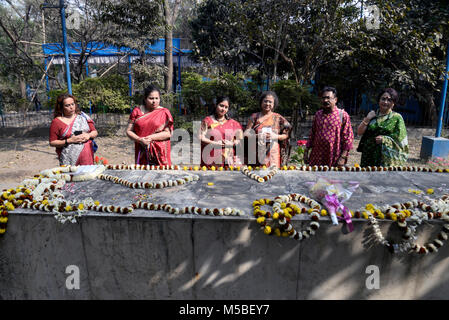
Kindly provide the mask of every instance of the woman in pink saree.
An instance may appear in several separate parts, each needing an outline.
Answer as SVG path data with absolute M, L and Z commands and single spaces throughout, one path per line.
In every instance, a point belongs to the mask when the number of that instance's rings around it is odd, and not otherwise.
M 67 93 L 58 96 L 54 112 L 54 118 L 51 124 L 49 141 L 51 146 L 56 147 L 56 151 L 58 156 L 60 165 L 92 165 L 94 162 L 94 154 L 92 146 L 92 141 L 98 134 L 95 128 L 94 123 L 88 115 L 81 111 L 74 96 Z
M 129 138 L 135 142 L 135 163 L 142 165 L 171 165 L 171 155 L 170 157 L 171 147 L 170 140 L 173 130 L 173 119 L 170 111 L 166 108 L 160 106 L 160 90 L 155 86 L 150 86 L 144 90 L 143 105 L 134 108 L 130 116 L 126 133 Z
M 242 165 L 242 163 L 236 154 L 235 149 L 240 142 L 243 136 L 243 129 L 239 122 L 229 118 L 227 114 L 231 100 L 227 97 L 217 97 L 215 109 L 213 114 L 205 118 L 202 122 L 199 134 L 199 138 L 201 141 L 201 166 L 219 166 Z

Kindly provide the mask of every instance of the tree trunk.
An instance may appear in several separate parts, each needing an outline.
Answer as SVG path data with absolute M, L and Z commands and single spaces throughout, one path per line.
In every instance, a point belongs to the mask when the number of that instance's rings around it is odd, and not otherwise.
M 164 82 L 166 94 L 172 92 L 173 72 L 173 48 L 172 44 L 173 38 L 173 33 L 172 29 L 173 25 L 173 17 L 171 8 L 168 0 L 164 0 L 164 9 L 165 31 L 165 47 L 164 64 L 166 68 L 164 76 Z
M 165 84 L 165 90 L 167 93 L 172 92 L 173 74 L 173 45 L 172 47 L 173 36 L 171 28 L 168 28 L 171 30 L 166 30 L 165 37 L 165 51 L 164 64 L 166 68 L 165 75 L 164 74 Z

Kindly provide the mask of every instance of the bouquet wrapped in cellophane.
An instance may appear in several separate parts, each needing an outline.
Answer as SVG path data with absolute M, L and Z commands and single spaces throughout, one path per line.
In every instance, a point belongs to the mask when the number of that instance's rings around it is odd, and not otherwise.
M 359 185 L 359 183 L 354 181 L 347 181 L 333 180 L 321 177 L 319 177 L 317 181 L 308 183 L 310 187 L 309 191 L 311 196 L 313 199 L 322 203 L 326 207 L 329 214 L 334 225 L 338 225 L 338 219 L 344 220 L 348 226 L 349 232 L 353 230 L 351 215 L 349 209 L 342 204 L 350 198 Z M 342 218 L 336 216 L 338 211 L 342 214 Z

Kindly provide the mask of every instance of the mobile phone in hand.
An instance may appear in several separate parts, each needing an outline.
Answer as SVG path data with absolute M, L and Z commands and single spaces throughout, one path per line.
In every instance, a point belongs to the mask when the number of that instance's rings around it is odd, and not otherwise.
M 82 131 L 80 130 L 76 130 L 78 131 L 74 131 L 74 135 L 76 136 L 82 134 Z

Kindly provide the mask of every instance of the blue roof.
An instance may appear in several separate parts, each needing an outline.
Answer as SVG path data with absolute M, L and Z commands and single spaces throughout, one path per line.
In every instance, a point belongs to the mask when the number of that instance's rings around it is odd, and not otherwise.
M 128 54 L 132 56 L 138 56 L 139 54 L 137 50 L 126 47 L 119 47 L 100 42 L 89 42 L 87 45 L 86 52 L 92 56 L 115 56 Z M 49 56 L 64 56 L 63 43 L 48 43 L 42 45 L 44 55 Z M 164 56 L 165 39 L 157 39 L 157 41 L 151 45 L 148 45 L 145 51 L 147 55 L 160 56 Z M 68 43 L 68 54 L 74 56 L 80 55 L 82 51 L 81 42 Z M 189 49 L 180 49 L 180 38 L 173 38 L 173 55 L 176 56 L 180 54 L 186 54 L 192 51 Z

